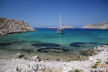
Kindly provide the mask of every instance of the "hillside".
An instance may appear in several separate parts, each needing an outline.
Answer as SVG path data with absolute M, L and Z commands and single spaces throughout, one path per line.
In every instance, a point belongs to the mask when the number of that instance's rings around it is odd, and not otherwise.
M 83 28 L 87 28 L 98 29 L 108 29 L 108 22 L 102 22 L 98 24 L 89 24 L 83 27 Z
M 6 35 L 16 33 L 28 32 L 29 31 L 33 31 L 35 30 L 26 23 L 26 22 L 18 20 L 5 18 L 0 18 L 0 35 Z

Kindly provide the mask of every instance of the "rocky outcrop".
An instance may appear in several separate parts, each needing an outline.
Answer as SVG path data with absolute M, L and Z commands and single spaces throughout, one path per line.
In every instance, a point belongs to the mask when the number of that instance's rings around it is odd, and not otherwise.
M 96 29 L 108 29 L 108 20 L 107 22 L 103 22 L 98 24 L 89 24 L 83 27 L 83 28 L 87 28 Z
M 5 18 L 0 18 L 0 35 L 6 35 L 14 33 L 19 33 L 31 31 L 33 31 L 35 30 L 26 23 L 26 22 L 18 20 Z

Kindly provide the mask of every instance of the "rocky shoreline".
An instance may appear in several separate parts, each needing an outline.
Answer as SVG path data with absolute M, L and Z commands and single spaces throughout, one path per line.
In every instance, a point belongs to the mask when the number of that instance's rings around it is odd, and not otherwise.
M 0 36 L 5 35 L 16 33 L 20 33 L 25 32 L 34 31 L 34 29 L 30 26 L 28 26 L 30 25 L 26 23 L 26 22 L 18 20 L 5 18 L 0 18 Z
M 91 56 L 89 56 L 89 60 L 85 61 L 71 61 L 67 62 L 63 61 L 57 61 L 41 60 L 40 61 L 39 56 L 34 56 L 30 59 L 27 59 L 26 56 L 25 58 L 23 54 L 19 53 L 13 58 L 11 59 L 0 59 L 0 69 L 4 72 L 78 72 L 76 71 L 81 72 L 97 72 L 95 71 L 100 72 L 107 72 L 108 70 L 108 45 L 104 45 L 100 46 L 94 48 L 95 51 L 99 51 L 100 52 L 95 55 Z

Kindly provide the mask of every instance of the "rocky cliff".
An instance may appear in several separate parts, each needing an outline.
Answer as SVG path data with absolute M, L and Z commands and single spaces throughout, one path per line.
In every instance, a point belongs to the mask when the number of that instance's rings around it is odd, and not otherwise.
M 26 22 L 18 20 L 5 18 L 0 18 L 0 35 L 6 35 L 14 33 L 19 33 L 31 31 L 33 31 L 35 30 L 26 23 Z
M 98 29 L 108 29 L 108 20 L 107 22 L 103 22 L 98 24 L 89 24 L 83 27 L 83 28 L 87 28 Z

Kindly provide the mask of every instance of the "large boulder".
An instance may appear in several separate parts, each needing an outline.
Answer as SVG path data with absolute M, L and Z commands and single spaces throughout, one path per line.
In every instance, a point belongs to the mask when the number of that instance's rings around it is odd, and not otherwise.
M 36 62 L 39 62 L 40 60 L 39 56 L 34 56 L 30 59 Z
M 23 53 L 19 53 L 21 52 L 17 53 L 14 57 L 15 58 L 25 58 Z
M 18 20 L 5 18 L 0 18 L 0 35 L 6 35 L 14 33 L 22 33 L 23 32 L 34 31 L 34 29 L 33 28 L 29 26 L 30 25 L 26 23 L 26 22 Z

